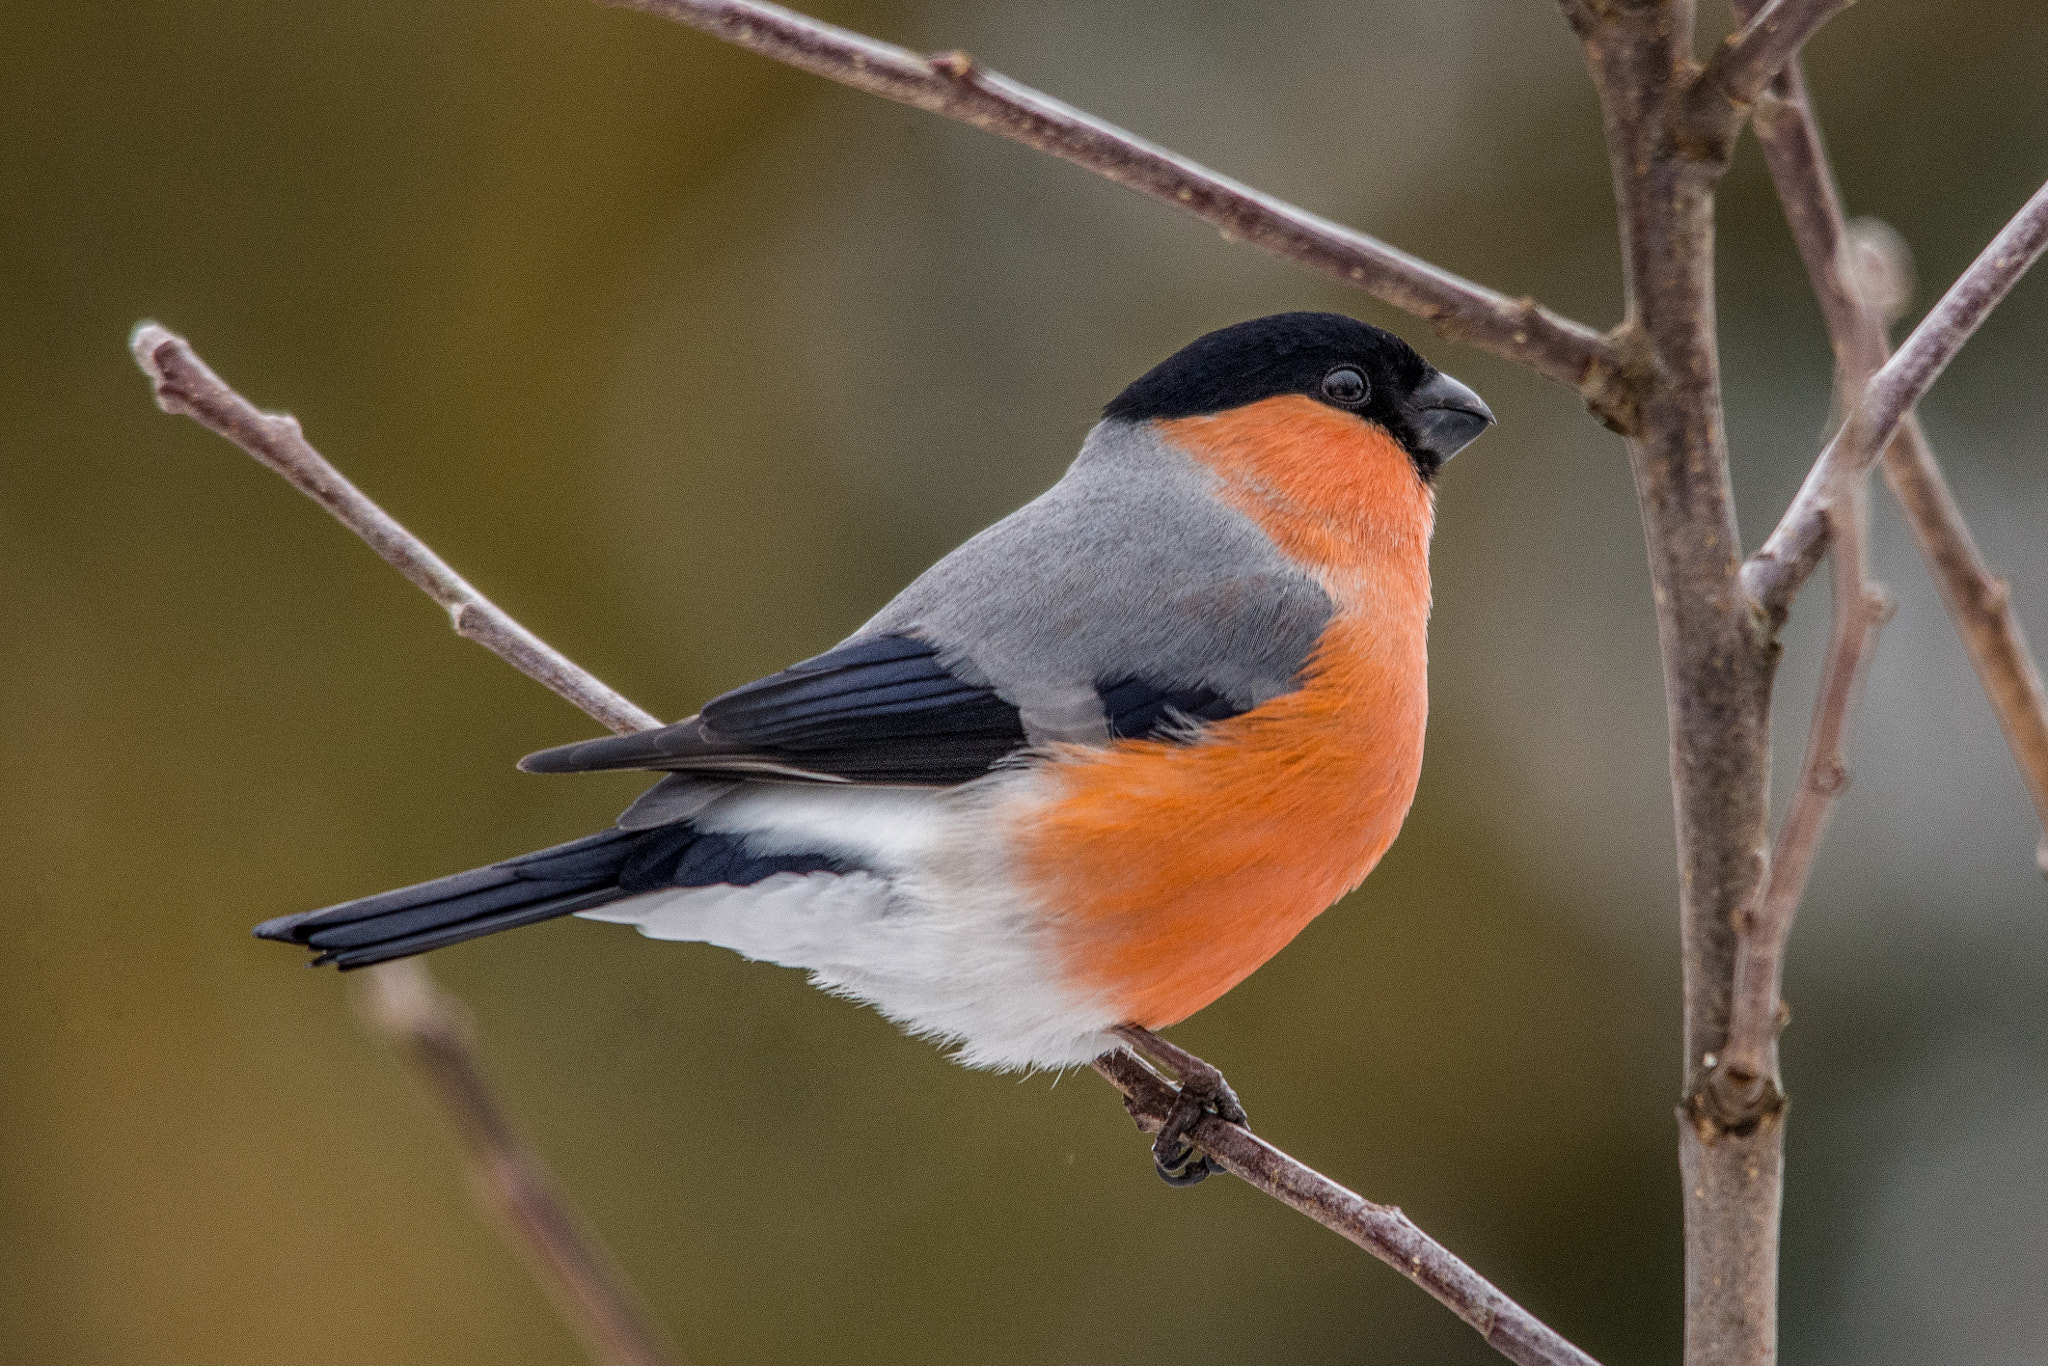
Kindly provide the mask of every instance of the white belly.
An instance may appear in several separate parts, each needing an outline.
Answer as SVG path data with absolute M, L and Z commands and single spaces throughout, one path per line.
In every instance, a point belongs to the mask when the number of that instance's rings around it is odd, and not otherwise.
M 778 873 L 752 886 L 679 889 L 649 893 L 583 913 L 584 918 L 634 925 L 650 938 L 712 943 L 755 959 L 808 970 L 815 985 L 869 1004 L 913 1034 L 957 1045 L 956 1059 L 968 1066 L 1000 1069 L 1065 1067 L 1087 1062 L 1114 1045 L 1104 1031 L 1119 1021 L 1103 1002 L 1069 988 L 1050 944 L 1045 912 L 1013 887 L 1003 863 L 1000 813 L 1024 794 L 1029 774 L 1001 774 L 947 790 L 751 783 L 707 808 L 691 824 L 707 832 L 742 834 L 757 853 L 826 853 L 860 864 L 861 872 Z

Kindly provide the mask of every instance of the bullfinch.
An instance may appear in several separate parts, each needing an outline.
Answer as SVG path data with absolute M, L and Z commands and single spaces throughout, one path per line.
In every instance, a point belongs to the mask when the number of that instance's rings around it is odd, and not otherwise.
M 1424 737 L 1434 475 L 1495 419 L 1480 398 L 1390 333 L 1339 314 L 1295 312 L 1256 319 L 1200 336 L 1110 401 L 1063 478 L 1041 496 L 950 552 L 835 648 L 709 701 L 696 715 L 660 729 L 545 748 L 519 764 L 534 774 L 641 768 L 665 774 L 602 833 L 450 877 L 260 924 L 257 936 L 309 946 L 319 962 L 350 970 L 569 914 L 632 926 L 649 938 L 708 943 L 795 968 L 984 1069 L 1066 1068 L 1191 1015 L 1247 976 L 1370 872 L 1397 834 L 1417 786 Z

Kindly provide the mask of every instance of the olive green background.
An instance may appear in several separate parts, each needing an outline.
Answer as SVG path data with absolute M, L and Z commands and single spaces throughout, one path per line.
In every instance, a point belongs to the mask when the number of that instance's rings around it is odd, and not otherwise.
M 286 485 L 195 425 L 157 413 L 122 344 L 135 319 L 162 319 L 261 404 L 290 409 L 341 467 L 548 640 L 663 716 L 833 643 L 934 557 L 1055 479 L 1104 399 L 1193 334 L 1270 310 L 1338 307 L 1398 328 L 1490 399 L 1502 421 L 1442 478 L 1430 757 L 1407 833 L 1369 884 L 1177 1036 L 1229 1071 L 1262 1133 L 1419 1222 L 1605 1362 L 1675 1360 L 1681 1287 L 1674 1139 L 1678 990 L 1666 742 L 1642 548 L 1622 448 L 1566 393 L 1083 173 L 980 133 L 832 86 L 651 18 L 564 1 L 13 4 L 0 49 L 0 1358 L 10 1363 L 575 1363 L 578 1348 L 472 1205 L 439 1116 L 399 1063 L 354 1023 L 347 982 L 246 936 L 254 920 L 452 871 L 597 829 L 638 789 L 635 778 L 533 779 L 510 760 L 594 727 L 446 627 L 438 611 Z M 1228 1179 L 1170 1192 L 1099 1079 L 975 1075 L 784 970 L 565 921 L 436 955 L 517 1118 L 696 1363 L 1487 1362 L 1491 1354 L 1444 1310 L 1335 1237 Z M 1793 943 L 1786 1356 L 1802 1362 L 2014 1362 L 2048 1353 L 2048 924 L 2025 799 L 1922 568 L 1881 502 L 1877 564 L 1901 602 L 1873 678 L 1856 773 Z M 1601 326 L 1618 317 L 1614 235 L 1595 105 L 1564 24 L 1535 0 L 1173 5 L 834 3 L 824 16 L 917 48 L 965 47 L 992 65 L 1278 194 Z M 1831 25 L 1810 61 L 1851 210 L 1883 216 L 1914 245 L 1926 305 L 2048 171 L 2048 9 L 1987 1 L 1872 3 Z M 1738 499 L 1753 544 L 1797 483 L 1826 424 L 1825 339 L 1751 143 L 1724 193 L 1721 294 Z M 2038 641 L 2048 641 L 2048 283 L 2023 283 L 1924 406 L 1932 438 Z M 1791 630 L 1780 712 L 1781 783 L 1796 763 L 1827 605 L 1817 583 Z

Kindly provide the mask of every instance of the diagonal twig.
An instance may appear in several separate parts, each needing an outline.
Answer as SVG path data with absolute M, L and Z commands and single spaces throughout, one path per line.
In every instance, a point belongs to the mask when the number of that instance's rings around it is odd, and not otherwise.
M 1207 1113 L 1189 1135 L 1226 1170 L 1327 1227 L 1388 1264 L 1447 1307 L 1506 1358 L 1526 1366 L 1596 1366 L 1593 1359 L 1540 1322 L 1416 1226 L 1399 1208 L 1372 1202 L 1311 1169 L 1244 1128 Z M 1126 1107 L 1143 1131 L 1157 1132 L 1173 1108 L 1178 1092 L 1130 1051 L 1119 1050 L 1095 1061 L 1093 1068 L 1124 1093 Z
M 1773 617 L 1781 616 L 1824 552 L 1827 529 L 1826 508 L 1839 471 L 1854 473 L 1868 469 L 1895 434 L 1904 418 L 1991 311 L 2048 245 L 2048 185 L 2044 185 L 1998 234 L 1873 377 L 1842 428 L 1821 455 L 1770 536 L 1742 568 L 1743 585 L 1749 596 Z
M 1193 215 L 1224 233 L 1323 273 L 1426 320 L 1446 337 L 1504 356 L 1579 391 L 1596 412 L 1620 425 L 1628 421 L 1601 333 L 1548 311 L 1528 298 L 1510 299 L 1366 235 L 1269 196 L 990 70 L 960 52 L 925 56 L 756 0 L 603 0 L 608 4 L 664 17 L 773 59 L 872 94 L 964 122 L 1069 161 Z
M 1909 415 L 1884 453 L 1884 472 L 1994 710 L 2044 829 L 2048 831 L 2048 695 L 2005 584 L 1984 560 L 1917 419 Z M 1875 371 L 1891 354 L 1883 318 L 1860 306 L 1844 266 L 1848 242 L 1841 203 L 1800 68 L 1796 59 L 1755 105 L 1753 125 L 1826 322 L 1840 366 L 1848 371 Z M 2048 832 L 2044 833 L 2040 857 L 2048 873 Z M 1753 0 L 1738 0 L 1737 18 L 1744 17 Z
M 357 1001 L 368 1025 L 395 1044 L 435 1094 L 452 1121 L 478 1195 L 595 1362 L 605 1366 L 680 1366 L 682 1360 L 638 1303 L 627 1281 L 598 1241 L 588 1236 L 542 1160 L 521 1140 L 478 1065 L 467 1015 L 416 958 L 384 964 L 363 975 Z
M 1210 1116 L 1190 1135 L 1232 1173 L 1388 1262 L 1446 1305 L 1517 1366 L 1598 1366 L 1423 1232 L 1396 1209 L 1366 1201 L 1244 1130 Z M 133 350 L 167 410 L 193 416 L 302 488 L 331 479 L 347 488 L 350 498 L 319 498 L 323 506 L 368 541 L 373 528 L 383 540 L 371 543 L 392 564 L 432 563 L 460 584 L 429 548 L 345 481 L 304 439 L 292 418 L 261 413 L 203 364 L 185 340 L 153 323 L 136 329 Z M 610 725 L 602 711 L 632 705 L 553 650 L 540 662 L 531 651 L 514 648 L 519 636 L 504 632 L 477 640 L 509 663 Z M 1156 1075 L 1121 1051 L 1098 1060 L 1095 1067 L 1125 1094 L 1127 1107 L 1141 1126 L 1162 1124 L 1176 1094 Z M 658 725 L 646 712 L 646 723 L 614 726 L 624 732 Z M 174 382 L 175 407 L 162 399 L 165 383 Z M 409 577 L 441 601 L 436 588 L 408 573 Z
M 214 375 L 183 339 L 152 322 L 142 322 L 131 331 L 130 350 L 152 382 L 157 402 L 165 412 L 186 415 L 240 447 L 320 504 L 449 613 L 455 632 L 493 651 L 615 732 L 624 733 L 659 726 L 658 720 L 582 670 L 496 606 L 338 472 L 305 442 L 297 421 L 289 415 L 263 413 Z
M 409 960 L 376 968 L 359 997 L 368 1023 L 394 1041 L 440 1102 L 456 1130 L 479 1199 L 588 1351 L 601 1366 L 672 1366 L 679 1361 L 601 1245 L 587 1235 L 545 1165 L 521 1142 L 478 1067 L 460 1009 L 420 963 Z M 295 418 L 262 412 L 218 378 L 183 339 L 154 323 L 142 323 L 131 332 L 130 347 L 164 411 L 188 416 L 239 446 L 320 504 L 448 612 L 457 633 L 486 647 L 616 732 L 643 729 L 660 723 L 548 646 L 468 584 L 431 550 L 350 483 L 305 441 Z

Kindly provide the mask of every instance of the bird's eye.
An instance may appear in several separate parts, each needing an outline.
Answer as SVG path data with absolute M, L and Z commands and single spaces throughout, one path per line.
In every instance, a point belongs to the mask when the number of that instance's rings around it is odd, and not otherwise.
M 1362 372 L 1352 366 L 1341 366 L 1328 372 L 1322 382 L 1322 393 L 1331 402 L 1348 407 L 1355 407 L 1363 403 L 1369 395 L 1370 387 Z

